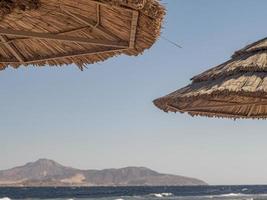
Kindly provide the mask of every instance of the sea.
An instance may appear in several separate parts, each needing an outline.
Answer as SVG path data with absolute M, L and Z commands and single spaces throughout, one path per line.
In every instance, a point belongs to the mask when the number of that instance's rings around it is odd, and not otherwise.
M 212 200 L 210 199 L 219 200 L 267 200 L 267 185 L 254 185 L 244 186 L 238 185 L 240 186 L 193 186 L 171 187 L 65 187 L 45 187 L 37 188 L 39 187 L 32 188 L 28 187 L 12 188 L 0 188 L 0 200 L 18 200 L 16 199 L 43 200 Z

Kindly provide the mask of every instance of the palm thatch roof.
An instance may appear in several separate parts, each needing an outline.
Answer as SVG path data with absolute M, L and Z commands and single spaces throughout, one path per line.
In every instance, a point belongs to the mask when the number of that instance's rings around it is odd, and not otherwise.
M 27 66 L 29 65 L 40 66 L 50 65 L 59 66 L 67 64 L 76 64 L 81 70 L 85 65 L 105 60 L 111 57 L 121 54 L 136 56 L 152 46 L 160 34 L 162 22 L 165 12 L 164 7 L 156 0 L 50 0 L 0 0 L 0 69 L 2 70 L 9 66 L 16 68 L 22 65 Z
M 168 95 L 154 101 L 154 104 L 159 108 L 165 111 L 188 113 L 193 116 L 221 117 L 237 119 L 238 118 L 252 118 L 254 119 L 267 118 L 267 37 L 242 49 L 234 53 L 234 54 L 230 60 L 199 75 L 192 78 L 192 83 L 191 84 Z

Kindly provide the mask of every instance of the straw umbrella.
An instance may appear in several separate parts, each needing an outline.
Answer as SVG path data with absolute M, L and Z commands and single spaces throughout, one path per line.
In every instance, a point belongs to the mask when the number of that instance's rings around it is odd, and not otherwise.
M 152 46 L 160 34 L 161 26 L 165 11 L 164 7 L 156 0 L 50 0 L 0 0 L 0 69 L 4 69 L 9 66 L 16 68 L 22 65 L 25 66 L 31 65 L 40 66 L 50 65 L 59 66 L 66 64 L 76 64 L 81 70 L 87 64 L 103 61 L 111 57 L 121 54 L 136 56 Z
M 197 115 L 210 117 L 239 118 L 267 118 L 267 37 L 246 47 L 234 53 L 234 54 L 230 60 L 218 66 L 192 78 L 192 83 L 191 84 L 168 95 L 155 100 L 154 103 L 157 107 L 165 111 L 188 113 L 193 116 L 197 116 Z

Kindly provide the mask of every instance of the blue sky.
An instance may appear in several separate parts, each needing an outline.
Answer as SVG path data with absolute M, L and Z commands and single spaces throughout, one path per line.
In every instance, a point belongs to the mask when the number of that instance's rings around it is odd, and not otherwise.
M 187 115 L 175 114 L 166 114 L 153 106 L 152 100 L 186 85 L 191 77 L 203 71 L 228 59 L 234 51 L 267 35 L 266 20 L 267 0 L 164 0 L 168 13 L 165 19 L 162 35 L 182 45 L 180 49 L 161 39 L 149 50 L 139 57 L 120 56 L 99 64 L 91 65 L 83 73 L 73 66 L 61 68 L 21 68 L 17 70 L 10 69 L 0 72 L 0 89 L 1 93 L 0 120 L 0 169 L 5 169 L 41 158 L 48 158 L 56 160 L 62 164 L 84 169 L 89 168 L 105 168 L 131 166 L 146 166 L 162 172 L 172 173 L 200 178 L 211 184 L 267 184 L 266 121 L 240 120 L 234 121 L 228 120 L 201 118 L 193 118 Z

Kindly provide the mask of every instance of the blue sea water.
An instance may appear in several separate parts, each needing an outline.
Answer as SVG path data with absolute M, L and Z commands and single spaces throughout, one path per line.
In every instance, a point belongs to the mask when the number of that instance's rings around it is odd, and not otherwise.
M 260 185 L 256 186 L 202 186 L 168 187 L 78 187 L 66 188 L 62 187 L 54 188 L 5 188 L 0 188 L 0 200 L 33 199 L 31 200 L 40 199 L 45 199 L 52 200 L 50 199 L 69 200 L 82 200 L 86 199 L 91 200 L 159 200 L 209 200 L 213 199 L 218 200 L 267 200 L 267 185 Z

